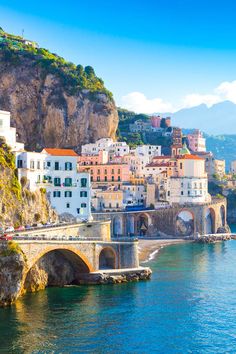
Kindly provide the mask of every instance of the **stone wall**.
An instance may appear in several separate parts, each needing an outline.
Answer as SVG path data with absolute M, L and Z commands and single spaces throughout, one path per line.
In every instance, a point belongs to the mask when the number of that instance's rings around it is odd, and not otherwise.
M 50 238 L 50 237 L 54 237 L 63 236 L 67 237 L 71 236 L 74 237 L 78 236 L 90 239 L 99 239 L 104 241 L 108 241 L 111 239 L 110 230 L 110 220 L 98 222 L 94 221 L 86 223 L 79 223 L 68 225 L 63 225 L 50 228 L 37 229 L 33 230 L 27 230 L 19 233 L 20 236 L 30 236 L 30 237 L 34 236 L 45 235 Z
M 121 212 L 99 213 L 93 213 L 94 219 L 101 220 L 108 217 L 111 219 L 111 236 L 114 238 L 122 236 L 139 236 L 143 235 L 156 237 L 161 236 L 179 237 L 190 236 L 196 233 L 203 234 L 222 232 L 228 230 L 227 221 L 227 212 L 226 199 L 217 199 L 213 198 L 211 203 L 201 204 L 187 204 L 183 206 L 177 205 L 156 210 L 146 210 L 134 212 Z

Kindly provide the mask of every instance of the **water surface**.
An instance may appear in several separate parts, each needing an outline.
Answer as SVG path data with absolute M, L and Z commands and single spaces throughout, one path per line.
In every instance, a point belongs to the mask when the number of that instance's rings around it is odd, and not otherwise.
M 34 294 L 27 295 L 10 308 L 0 309 L 0 353 L 152 353 L 236 353 L 236 240 L 209 245 L 191 244 L 183 244 L 170 246 L 161 250 L 156 260 L 149 263 L 153 271 L 152 281 L 117 285 L 85 286 L 66 288 L 53 288 Z

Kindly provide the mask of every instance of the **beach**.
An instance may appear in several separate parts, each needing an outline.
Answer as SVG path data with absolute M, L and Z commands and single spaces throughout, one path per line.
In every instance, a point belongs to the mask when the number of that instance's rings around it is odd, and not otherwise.
M 154 240 L 146 239 L 143 239 L 139 240 L 139 247 L 138 245 L 139 251 L 139 257 L 140 263 L 144 263 L 149 261 L 155 258 L 160 249 L 166 246 L 171 245 L 189 242 L 193 242 L 192 241 L 181 239 L 153 239 Z

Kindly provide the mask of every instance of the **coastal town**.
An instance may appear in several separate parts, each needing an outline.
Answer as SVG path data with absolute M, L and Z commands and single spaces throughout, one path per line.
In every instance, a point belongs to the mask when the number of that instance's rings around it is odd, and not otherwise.
M 158 145 L 139 145 L 131 149 L 127 142 L 115 140 L 107 137 L 101 138 L 93 143 L 84 144 L 76 149 L 70 149 L 45 147 L 42 151 L 27 151 L 22 143 L 17 141 L 17 130 L 11 126 L 11 113 L 6 111 L 0 111 L 0 136 L 10 147 L 15 156 L 15 165 L 19 182 L 25 188 L 31 192 L 44 188 L 49 202 L 61 221 L 68 222 L 88 222 L 92 220 L 100 220 L 105 216 L 111 219 L 111 237 L 121 237 L 144 236 L 155 237 L 166 236 L 187 237 L 205 234 L 214 234 L 218 232 L 227 232 L 226 209 L 225 199 L 222 195 L 211 196 L 208 190 L 208 182 L 217 179 L 221 181 L 227 179 L 228 184 L 232 183 L 235 170 L 235 161 L 232 161 L 230 173 L 226 177 L 225 166 L 225 161 L 216 159 L 211 152 L 206 151 L 206 143 L 202 133 L 197 129 L 184 136 L 180 127 L 171 127 L 171 119 L 158 116 L 150 116 L 150 121 L 144 124 L 137 120 L 129 129 L 133 130 L 150 129 L 158 135 L 167 135 L 172 140 L 169 147 Z M 14 225 L 3 225 L 6 229 L 14 231 Z M 165 220 L 173 212 L 172 221 L 166 224 Z M 18 230 L 24 230 L 25 225 L 18 225 Z M 35 220 L 36 224 L 43 226 L 41 220 Z M 46 220 L 49 226 L 51 220 Z
M 188 353 L 200 354 L 235 353 L 236 233 L 236 132 L 235 23 L 236 1 L 230 0 L 224 2 L 195 0 L 144 1 L 80 1 L 60 2 L 52 0 L 36 2 L 0 1 L 0 354 L 11 353 L 171 354 Z

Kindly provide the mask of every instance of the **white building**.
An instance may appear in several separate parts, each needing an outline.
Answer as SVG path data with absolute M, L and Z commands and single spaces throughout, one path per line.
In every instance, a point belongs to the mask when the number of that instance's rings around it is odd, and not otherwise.
M 106 151 L 110 154 L 108 155 L 119 156 L 123 156 L 129 153 L 129 146 L 125 143 L 127 142 L 114 142 L 112 138 L 103 138 L 101 139 L 100 139 L 95 143 L 86 144 L 82 146 L 81 151 L 82 155 L 98 155 L 99 151 Z
M 167 199 L 170 203 L 170 204 L 175 203 L 181 204 L 192 203 L 205 203 L 211 201 L 211 197 L 208 192 L 208 181 L 207 174 L 205 171 L 205 163 L 204 159 L 194 155 L 186 155 L 177 159 L 177 173 L 169 178 L 168 182 L 168 186 Z
M 41 184 L 46 182 L 45 177 L 47 171 L 46 168 L 46 163 L 47 153 L 31 152 L 24 151 L 16 153 L 16 166 L 18 169 L 18 178 L 21 182 L 22 177 L 26 177 L 27 181 L 26 187 L 31 191 L 37 190 Z
M 17 162 L 19 181 L 23 175 L 27 178 L 29 190 L 33 191 L 40 187 L 44 187 L 46 189 L 48 198 L 52 207 L 55 208 L 59 215 L 67 213 L 79 219 L 91 220 L 91 191 L 90 176 L 87 172 L 81 173 L 77 173 L 77 164 L 78 156 L 73 150 L 65 149 L 51 149 L 45 148 L 41 153 L 31 152 L 23 152 L 17 154 Z
M 161 156 L 161 146 L 155 145 L 140 145 L 136 147 L 134 151 L 137 156 L 149 156 L 147 157 L 151 158 L 155 156 Z
M 232 174 L 236 174 L 236 160 L 233 160 L 231 163 L 230 167 L 230 171 Z
M 24 150 L 24 145 L 25 144 L 16 142 L 16 128 L 11 127 L 10 124 L 10 112 L 0 110 L 0 137 L 4 138 L 7 144 L 8 145 L 9 145 L 13 152 L 17 151 Z
M 146 195 L 147 195 L 146 191 L 146 187 L 143 185 L 125 184 L 122 186 L 123 194 L 123 199 L 124 205 L 132 206 L 137 205 L 144 205 L 146 200 Z
M 188 140 L 189 144 L 189 147 L 192 152 L 205 152 L 206 150 L 206 140 L 203 136 L 202 132 L 200 130 L 196 129 L 193 133 L 187 135 Z

